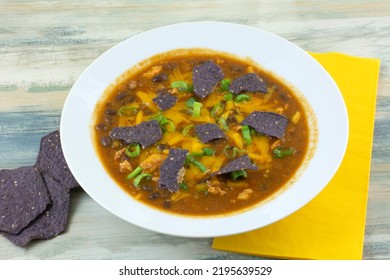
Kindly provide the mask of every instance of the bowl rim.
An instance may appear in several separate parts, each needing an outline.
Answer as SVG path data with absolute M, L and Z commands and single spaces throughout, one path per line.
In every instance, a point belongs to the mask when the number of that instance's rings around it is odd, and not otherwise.
M 347 110 L 341 93 L 332 77 L 328 73 L 312 56 L 294 44 L 279 36 L 255 27 L 232 23 L 204 21 L 174 24 L 153 29 L 133 36 L 112 47 L 101 55 L 86 68 L 76 81 L 66 99 L 62 113 L 60 126 L 61 142 L 65 158 L 76 179 L 87 193 L 97 202 L 113 214 L 128 222 L 150 230 L 165 234 L 188 237 L 214 237 L 240 233 L 266 226 L 291 214 L 310 202 L 327 184 L 335 174 L 343 159 L 347 145 L 349 129 Z M 294 185 L 286 189 L 275 199 L 270 200 L 258 207 L 225 216 L 196 217 L 171 214 L 156 209 L 136 201 L 109 177 L 97 156 L 93 146 L 90 128 L 94 105 L 104 91 L 118 76 L 138 62 L 159 53 L 178 48 L 192 47 L 208 48 L 226 52 L 243 57 L 248 55 L 267 70 L 291 84 L 306 96 L 308 102 L 315 112 L 318 124 L 318 143 L 310 163 L 297 180 Z M 240 46 L 233 41 L 228 47 L 222 46 L 218 39 L 225 43 L 230 41 L 225 37 L 233 34 L 249 43 L 260 43 L 267 45 L 254 48 Z M 322 81 L 318 95 L 308 95 L 307 90 L 312 89 L 312 83 Z M 332 115 L 327 121 L 323 117 L 326 105 L 330 106 L 337 117 Z M 160 45 L 152 43 L 158 38 L 176 39 L 183 36 L 172 45 L 164 40 Z M 338 139 L 330 139 L 322 136 L 332 131 L 338 133 Z M 127 52 L 133 53 L 134 57 L 120 59 Z M 264 52 L 260 55 L 254 54 L 258 48 Z M 287 72 L 299 71 L 299 75 Z M 80 160 L 80 155 L 85 156 L 84 160 Z M 104 183 L 104 188 L 96 186 Z M 320 170 L 321 165 L 328 168 Z M 73 135 L 78 135 L 78 142 Z M 197 46 L 193 43 L 197 39 Z

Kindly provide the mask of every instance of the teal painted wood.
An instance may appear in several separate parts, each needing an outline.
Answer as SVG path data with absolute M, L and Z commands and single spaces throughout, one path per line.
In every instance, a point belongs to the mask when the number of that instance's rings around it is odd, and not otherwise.
M 61 110 L 70 88 L 85 68 L 99 55 L 122 40 L 144 31 L 164 25 L 188 21 L 211 20 L 240 23 L 264 29 L 284 37 L 308 51 L 322 52 L 335 51 L 361 56 L 381 58 L 381 65 L 377 104 L 364 252 L 364 259 L 390 259 L 390 73 L 390 2 L 386 0 L 380 1 L 258 1 L 251 0 L 183 1 L 115 1 L 111 0 L 63 1 L 0 1 L 0 168 L 12 168 L 35 163 L 41 136 L 59 127 Z M 211 249 L 211 239 L 180 238 L 154 233 L 126 223 L 112 215 L 96 203 L 82 189 L 73 190 L 69 225 L 65 233 L 49 241 L 36 242 L 26 249 L 16 247 L 0 236 L 0 259 L 256 259 L 257 257 L 218 251 Z

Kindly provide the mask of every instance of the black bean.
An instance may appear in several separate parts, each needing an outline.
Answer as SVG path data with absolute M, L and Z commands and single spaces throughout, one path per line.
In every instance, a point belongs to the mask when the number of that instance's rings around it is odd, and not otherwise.
M 99 124 L 95 126 L 95 129 L 98 131 L 106 131 L 107 129 L 107 128 L 106 124 L 102 123 L 99 123 Z
M 167 150 L 171 147 L 169 145 L 164 143 L 165 144 L 161 144 L 157 145 L 157 149 L 161 151 L 166 150 Z
M 157 192 L 154 192 L 150 194 L 149 197 L 150 200 L 154 200 L 159 198 L 160 196 L 161 195 Z
M 111 145 L 112 141 L 112 139 L 108 136 L 102 136 L 100 139 L 101 144 L 105 147 L 109 147 Z
M 167 80 L 168 78 L 168 76 L 164 73 L 160 73 L 156 75 L 152 78 L 152 82 L 157 83 L 159 83 Z
M 126 96 L 126 92 L 122 91 L 123 92 L 118 93 L 116 97 L 116 101 L 118 101 L 118 102 L 123 100 Z
M 231 116 L 226 119 L 227 124 L 233 125 L 237 125 L 238 123 L 237 119 L 234 117 Z
M 279 94 L 279 98 L 284 102 L 286 102 L 290 101 L 290 100 L 289 96 L 282 92 Z
M 162 95 L 170 93 L 168 92 L 170 91 L 166 88 L 162 88 L 158 90 L 157 93 L 158 95 Z
M 116 110 L 111 108 L 109 108 L 105 110 L 105 115 L 116 115 Z

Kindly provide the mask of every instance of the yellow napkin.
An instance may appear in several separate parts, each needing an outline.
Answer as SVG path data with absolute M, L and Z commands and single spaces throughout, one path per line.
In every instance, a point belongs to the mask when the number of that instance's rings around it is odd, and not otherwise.
M 346 154 L 339 169 L 331 181 L 319 195 L 305 206 L 291 215 L 269 226 L 238 235 L 215 238 L 213 244 L 213 248 L 223 250 L 268 257 L 290 259 L 320 259 L 324 260 L 362 259 L 367 202 L 369 177 L 377 87 L 380 63 L 379 59 L 353 57 L 338 53 L 326 53 L 322 54 L 310 53 L 329 72 L 336 82 L 344 98 L 349 116 L 350 132 Z M 329 113 L 333 110 L 329 107 Z

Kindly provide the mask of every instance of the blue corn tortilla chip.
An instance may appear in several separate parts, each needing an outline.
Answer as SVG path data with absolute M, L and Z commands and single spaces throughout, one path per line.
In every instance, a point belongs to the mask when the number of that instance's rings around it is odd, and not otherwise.
M 248 73 L 238 78 L 234 79 L 231 83 L 229 90 L 234 94 L 238 94 L 242 92 L 267 92 L 267 86 L 264 80 L 254 73 Z
M 166 110 L 170 108 L 175 105 L 177 101 L 177 97 L 168 93 L 162 93 L 164 94 L 160 94 L 156 97 L 152 99 L 155 104 L 162 110 Z
M 80 186 L 76 180 L 70 170 L 65 160 L 61 145 L 60 138 L 60 134 L 58 129 L 42 137 L 40 144 L 40 148 L 37 159 L 36 164 L 37 169 L 42 173 L 49 175 L 65 187 L 70 189 Z
M 226 138 L 226 136 L 222 129 L 217 125 L 213 123 L 203 123 L 205 124 L 196 125 L 194 128 L 196 133 L 198 137 L 201 141 L 202 143 L 206 143 L 217 139 Z
M 193 88 L 194 94 L 201 98 L 203 98 L 209 95 L 217 84 L 219 82 L 225 77 L 222 70 L 217 64 L 210 60 L 202 64 L 195 66 L 192 73 L 193 75 Z
M 112 129 L 109 135 L 112 139 L 121 140 L 129 144 L 138 142 L 143 148 L 149 147 L 154 144 L 162 138 L 162 131 L 157 121 L 155 120 L 143 122 L 135 126 L 117 127 Z
M 160 168 L 160 177 L 157 185 L 161 188 L 165 188 L 172 192 L 177 192 L 179 188 L 179 183 L 181 182 L 184 175 L 184 168 L 183 166 L 186 160 L 187 155 L 189 151 L 184 149 L 177 148 L 175 149 L 170 149 L 167 158 L 163 163 Z
M 276 113 L 270 112 L 255 111 L 248 115 L 241 123 L 243 125 L 248 125 L 255 129 L 259 133 L 267 135 L 272 137 L 281 138 L 285 135 L 286 127 L 287 129 L 288 120 L 286 117 Z
M 44 181 L 49 192 L 52 203 L 43 213 L 34 220 L 25 228 L 17 234 L 4 233 L 3 235 L 14 244 L 18 246 L 25 247 L 34 239 L 45 240 L 52 238 L 63 232 L 66 228 L 70 204 L 70 195 L 69 190 L 65 188 L 58 182 L 48 175 L 43 175 Z
M 254 164 L 252 163 L 247 155 L 244 155 L 231 161 L 219 170 L 213 173 L 212 175 L 218 175 L 225 174 L 240 170 L 256 170 L 259 168 Z
M 14 169 L 6 169 L 0 170 L 0 231 L 13 234 L 17 234 L 27 226 L 36 218 L 46 210 L 51 201 L 48 191 L 41 174 L 34 166 L 27 166 Z

